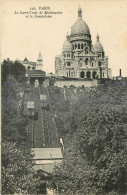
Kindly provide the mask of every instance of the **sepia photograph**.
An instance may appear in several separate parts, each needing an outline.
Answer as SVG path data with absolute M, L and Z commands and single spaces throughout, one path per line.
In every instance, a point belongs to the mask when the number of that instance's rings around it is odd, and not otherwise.
M 0 0 L 0 50 L 1 72 L 1 175 L 0 194 L 5 195 L 118 195 L 127 195 L 127 1 L 123 0 L 51 0 Z

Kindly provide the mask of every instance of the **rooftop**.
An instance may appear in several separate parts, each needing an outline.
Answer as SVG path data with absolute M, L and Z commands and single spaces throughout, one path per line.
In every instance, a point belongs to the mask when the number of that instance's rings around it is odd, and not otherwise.
M 61 148 L 32 148 L 32 154 L 36 154 L 35 155 L 33 158 L 34 160 L 38 160 L 36 159 L 41 160 L 45 160 L 50 159 L 48 160 L 57 159 L 62 159 L 63 158 L 62 155 Z

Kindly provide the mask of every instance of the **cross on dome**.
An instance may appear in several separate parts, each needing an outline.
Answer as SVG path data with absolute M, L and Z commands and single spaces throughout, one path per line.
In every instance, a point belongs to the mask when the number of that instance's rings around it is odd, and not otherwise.
M 78 13 L 78 18 L 81 19 L 82 19 L 82 11 L 80 7 L 80 6 L 79 4 Z

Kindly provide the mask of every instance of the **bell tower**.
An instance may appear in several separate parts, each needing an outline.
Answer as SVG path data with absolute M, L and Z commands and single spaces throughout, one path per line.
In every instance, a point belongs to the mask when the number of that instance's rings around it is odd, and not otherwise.
M 40 51 L 39 53 L 36 65 L 36 70 L 42 70 L 43 66 L 43 61 L 42 56 Z

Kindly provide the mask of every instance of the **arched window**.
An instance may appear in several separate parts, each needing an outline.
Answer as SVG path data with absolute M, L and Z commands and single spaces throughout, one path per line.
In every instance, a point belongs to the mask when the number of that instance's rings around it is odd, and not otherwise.
M 93 68 L 93 59 L 91 63 L 92 65 Z
M 32 67 L 33 70 L 35 70 L 35 67 Z
M 97 74 L 95 70 L 92 75 L 94 79 L 95 77 L 96 79 L 96 74 Z
M 73 51 L 74 49 L 74 44 L 73 46 Z
M 77 48 L 77 44 L 75 44 L 75 50 Z
M 88 71 L 86 74 L 86 77 L 89 78 L 91 77 L 91 72 Z
M 99 67 L 101 67 L 101 62 L 99 62 Z
M 67 66 L 70 66 L 70 62 L 67 62 Z
M 28 66 L 27 69 L 30 70 L 30 66 Z
M 85 64 L 88 65 L 88 58 L 85 59 Z
M 83 49 L 83 42 L 81 45 L 81 49 Z
M 78 49 L 80 49 L 80 44 L 78 44 Z
M 84 78 L 85 74 L 83 70 L 80 74 L 80 77 L 83 78 Z

